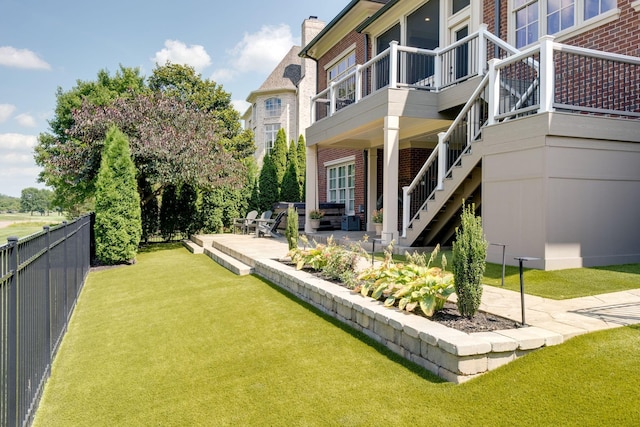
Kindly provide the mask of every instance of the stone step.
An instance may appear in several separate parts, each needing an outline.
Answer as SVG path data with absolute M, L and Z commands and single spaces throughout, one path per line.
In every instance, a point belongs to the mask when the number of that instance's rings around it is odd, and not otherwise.
M 236 274 L 241 276 L 244 275 L 248 275 L 253 273 L 253 268 L 231 256 L 226 254 L 219 250 L 212 247 L 208 247 L 204 249 L 204 254 L 208 256 L 213 260 L 224 267 Z
M 204 252 L 204 248 L 196 243 L 190 240 L 183 240 L 182 242 L 185 247 L 191 252 L 195 254 L 203 254 Z

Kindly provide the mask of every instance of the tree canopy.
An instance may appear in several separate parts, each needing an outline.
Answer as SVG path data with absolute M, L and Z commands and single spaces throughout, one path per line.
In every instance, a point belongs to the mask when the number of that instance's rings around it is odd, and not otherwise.
M 64 206 L 80 203 L 93 197 L 106 131 L 114 124 L 129 138 L 131 154 L 137 170 L 139 184 L 149 183 L 158 195 L 165 186 L 187 184 L 206 189 L 224 185 L 234 188 L 246 184 L 248 161 L 254 150 L 252 133 L 241 130 L 238 112 L 231 106 L 230 95 L 214 82 L 202 79 L 191 67 L 171 64 L 156 68 L 146 84 L 138 69 L 122 68 L 112 78 L 107 71 L 100 71 L 96 82 L 79 82 L 67 93 L 58 88 L 56 114 L 50 122 L 51 133 L 40 134 L 36 151 L 36 162 L 45 169 L 39 178 L 56 190 L 57 202 Z

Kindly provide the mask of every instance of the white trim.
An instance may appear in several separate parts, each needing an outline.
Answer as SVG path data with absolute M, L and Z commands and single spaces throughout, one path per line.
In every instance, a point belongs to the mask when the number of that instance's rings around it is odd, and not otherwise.
M 633 2 L 629 5 L 637 12 L 640 12 L 640 0 L 637 0 Z
M 325 162 L 322 164 L 326 167 L 332 167 L 345 163 L 350 163 L 355 162 L 355 155 L 345 157 Z
M 325 72 L 326 72 L 335 65 L 342 60 L 353 51 L 356 49 L 356 43 L 354 43 L 348 47 L 339 54 L 335 56 L 335 58 L 324 66 L 324 68 Z
M 614 8 L 586 20 L 583 20 L 584 12 L 584 4 L 585 0 L 575 0 L 574 17 L 574 25 L 566 29 L 553 34 L 556 41 L 561 42 L 619 19 L 621 13 L 619 8 Z M 533 43 L 520 47 L 521 51 L 537 43 L 542 36 L 547 35 L 547 0 L 530 0 L 526 3 L 533 2 L 538 2 L 538 39 Z M 507 42 L 516 47 L 514 0 L 508 0 L 508 12 L 507 23 L 508 27 Z M 640 0 L 636 0 L 636 2 L 640 7 Z

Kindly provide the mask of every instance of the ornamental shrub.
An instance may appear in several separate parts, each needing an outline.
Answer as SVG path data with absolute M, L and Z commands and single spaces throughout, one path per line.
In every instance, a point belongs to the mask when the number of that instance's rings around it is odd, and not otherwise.
M 176 186 L 171 184 L 165 187 L 163 191 L 160 210 L 160 232 L 165 241 L 172 241 L 178 232 L 179 215 L 178 204 L 178 195 Z
M 486 265 L 486 252 L 488 244 L 484 236 L 481 218 L 475 215 L 475 204 L 467 205 L 463 201 L 460 227 L 456 228 L 456 237 L 453 243 L 453 260 L 452 265 L 458 310 L 463 317 L 472 318 L 477 312 L 481 303 L 482 291 L 482 281 Z
M 142 233 L 140 199 L 137 189 L 136 169 L 132 160 L 127 137 L 116 127 L 112 126 L 107 132 L 99 171 L 96 182 L 96 199 L 95 206 L 96 212 L 95 227 L 96 255 L 100 261 L 106 264 L 112 264 L 134 261 Z
M 274 203 L 278 202 L 279 192 L 279 185 L 273 160 L 271 155 L 266 155 L 264 158 L 262 167 L 259 178 L 260 211 L 272 210 Z
M 298 213 L 293 204 L 289 204 L 287 215 L 287 223 L 285 233 L 288 243 L 288 247 L 290 251 L 296 249 L 298 246 L 299 231 L 298 228 Z

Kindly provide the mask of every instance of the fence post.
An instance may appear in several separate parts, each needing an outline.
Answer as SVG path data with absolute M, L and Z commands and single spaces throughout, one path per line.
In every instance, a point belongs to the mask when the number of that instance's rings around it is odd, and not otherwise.
M 487 31 L 487 24 L 481 24 L 480 26 L 478 38 L 478 63 L 477 65 L 478 75 L 481 76 L 485 74 L 486 67 L 487 63 L 487 39 L 485 35 Z
M 63 284 L 64 282 L 63 290 L 64 288 L 63 297 L 64 304 L 63 307 L 63 314 L 65 315 L 65 319 L 64 323 L 63 330 L 66 330 L 68 321 L 68 282 L 69 284 L 68 275 L 68 258 L 67 253 L 68 249 L 67 240 L 67 221 L 63 221 L 62 224 L 64 232 L 63 253 L 64 253 L 63 262 L 64 267 L 63 270 Z
M 496 123 L 495 117 L 499 114 L 500 94 L 500 71 L 497 69 L 498 59 L 494 58 L 488 62 L 489 79 L 488 84 L 489 89 L 488 94 L 488 114 L 487 125 L 492 125 Z
M 17 388 L 17 353 L 18 349 L 17 340 L 17 318 L 18 294 L 17 290 L 18 284 L 18 237 L 8 237 L 9 252 L 8 263 L 8 268 L 10 272 L 7 312 L 7 391 L 7 421 L 9 425 L 19 425 L 18 419 L 17 402 L 18 391 Z
M 410 219 L 410 203 L 409 186 L 402 187 L 403 195 L 403 220 L 402 233 L 401 237 L 405 238 Z
M 446 170 L 447 160 L 447 151 L 446 142 L 444 138 L 446 132 L 439 132 L 438 135 L 438 162 L 437 185 L 437 189 L 441 191 L 444 187 L 444 182 Z
M 49 351 L 49 366 L 51 366 L 52 358 L 52 334 L 51 327 L 52 329 L 51 312 L 51 292 L 50 288 L 51 280 L 51 269 L 50 254 L 51 250 L 50 241 L 50 226 L 44 226 L 43 229 L 45 232 L 45 243 L 46 247 L 45 256 L 46 271 L 45 276 L 45 298 L 47 302 L 45 318 L 46 318 L 47 326 L 45 332 L 45 337 Z

